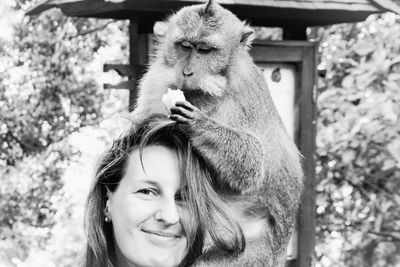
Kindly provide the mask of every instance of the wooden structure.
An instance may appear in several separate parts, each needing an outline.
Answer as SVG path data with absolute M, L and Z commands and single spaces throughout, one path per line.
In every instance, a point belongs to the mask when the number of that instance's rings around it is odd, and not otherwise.
M 400 13 L 400 6 L 389 0 L 222 0 L 216 0 L 243 20 L 247 20 L 252 26 L 279 27 L 283 28 L 283 41 L 277 42 L 256 42 L 251 51 L 252 56 L 257 64 L 270 63 L 287 63 L 293 65 L 296 77 L 294 103 L 296 112 L 294 137 L 296 142 L 305 158 L 304 166 L 305 174 L 305 188 L 298 218 L 297 250 L 294 259 L 287 263 L 291 266 L 305 267 L 311 266 L 314 251 L 315 225 L 315 166 L 314 162 L 315 138 L 316 61 L 317 45 L 306 41 L 306 28 L 310 26 L 318 26 L 338 23 L 362 21 L 370 14 L 390 11 Z M 185 5 L 189 5 L 204 2 L 199 0 L 45 0 L 28 11 L 27 15 L 36 15 L 50 8 L 58 7 L 68 16 L 121 19 L 130 20 L 129 32 L 130 46 L 130 65 L 104 65 L 104 71 L 114 69 L 121 75 L 130 77 L 128 81 L 115 86 L 105 85 L 109 88 L 125 88 L 130 89 L 130 104 L 134 104 L 136 97 L 136 82 L 144 71 L 144 67 L 147 62 L 148 42 L 148 34 L 152 32 L 154 23 L 165 18 L 169 14 Z

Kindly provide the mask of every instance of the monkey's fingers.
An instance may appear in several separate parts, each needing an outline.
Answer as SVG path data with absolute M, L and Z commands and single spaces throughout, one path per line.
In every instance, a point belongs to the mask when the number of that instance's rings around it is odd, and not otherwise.
M 171 107 L 170 112 L 171 110 L 171 114 L 175 115 L 179 115 L 186 118 L 187 119 L 193 119 L 193 115 L 192 111 L 190 111 L 182 107 L 180 107 L 174 106 L 176 107 Z
M 187 124 L 189 123 L 189 119 L 186 118 L 180 115 L 175 114 L 171 114 L 169 117 L 171 119 L 178 122 Z
M 177 101 L 175 104 L 176 107 L 182 107 L 188 110 L 193 111 L 197 109 L 197 107 L 193 106 L 190 102 L 186 101 Z

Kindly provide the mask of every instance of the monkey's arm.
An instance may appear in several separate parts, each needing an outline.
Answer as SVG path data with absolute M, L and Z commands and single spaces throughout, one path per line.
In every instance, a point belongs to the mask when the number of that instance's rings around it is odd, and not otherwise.
M 148 117 L 152 114 L 158 113 L 167 115 L 168 111 L 164 105 L 161 100 L 163 95 L 166 93 L 168 88 L 170 84 L 173 84 L 175 78 L 175 74 L 173 68 L 169 68 L 164 65 L 160 60 L 157 60 L 152 63 L 147 72 L 144 76 L 140 81 L 139 92 L 136 105 L 134 110 L 131 114 L 131 117 L 136 121 L 140 121 Z
M 221 179 L 222 187 L 228 185 L 230 191 L 242 192 L 251 191 L 262 186 L 264 178 L 263 159 L 264 159 L 262 142 L 256 137 L 248 132 L 241 131 L 215 121 L 203 115 L 202 112 L 188 102 L 177 102 L 175 107 L 171 108 L 171 119 L 178 121 L 187 125 L 191 142 L 196 150 L 218 175 Z
M 284 266 L 276 262 L 275 258 L 271 249 L 271 245 L 268 241 L 269 237 L 265 237 L 257 240 L 251 241 L 246 243 L 246 249 L 243 253 L 236 257 L 227 255 L 222 253 L 216 249 L 211 250 L 199 257 L 193 265 L 190 266 L 194 267 L 241 267 L 245 266 L 260 267 L 273 267 Z

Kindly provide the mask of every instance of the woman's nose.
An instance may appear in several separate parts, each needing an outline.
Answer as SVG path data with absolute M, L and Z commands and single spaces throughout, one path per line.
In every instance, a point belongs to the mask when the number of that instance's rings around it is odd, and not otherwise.
M 156 212 L 155 215 L 155 219 L 158 221 L 162 221 L 167 224 L 175 224 L 179 222 L 179 216 L 175 200 L 169 200 L 167 201 L 165 200 L 160 202 L 159 208 Z

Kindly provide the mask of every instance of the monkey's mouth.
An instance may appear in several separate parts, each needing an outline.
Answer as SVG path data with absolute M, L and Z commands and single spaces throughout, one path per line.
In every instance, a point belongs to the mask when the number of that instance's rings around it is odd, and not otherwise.
M 184 80 L 181 85 L 180 88 L 181 86 L 180 90 L 182 90 L 184 92 L 201 91 L 201 88 L 199 86 L 188 83 L 186 80 Z
M 188 85 L 184 83 L 179 86 L 175 84 L 170 84 L 168 87 L 173 90 L 181 90 L 183 93 L 185 97 L 189 102 L 193 102 L 193 101 L 208 95 L 206 91 L 205 93 L 201 88 L 197 87 L 192 87 L 186 86 Z
M 170 89 L 175 90 L 181 90 L 183 93 L 185 97 L 185 98 L 190 97 L 196 96 L 200 96 L 205 93 L 199 88 L 194 87 L 194 88 L 187 85 L 187 84 L 184 83 L 179 86 L 175 84 L 171 84 L 169 87 Z
M 181 89 L 186 99 L 190 99 L 203 96 L 204 94 L 204 92 L 200 89 L 191 89 L 187 90 L 186 88 L 186 90 L 182 88 L 183 89 Z

